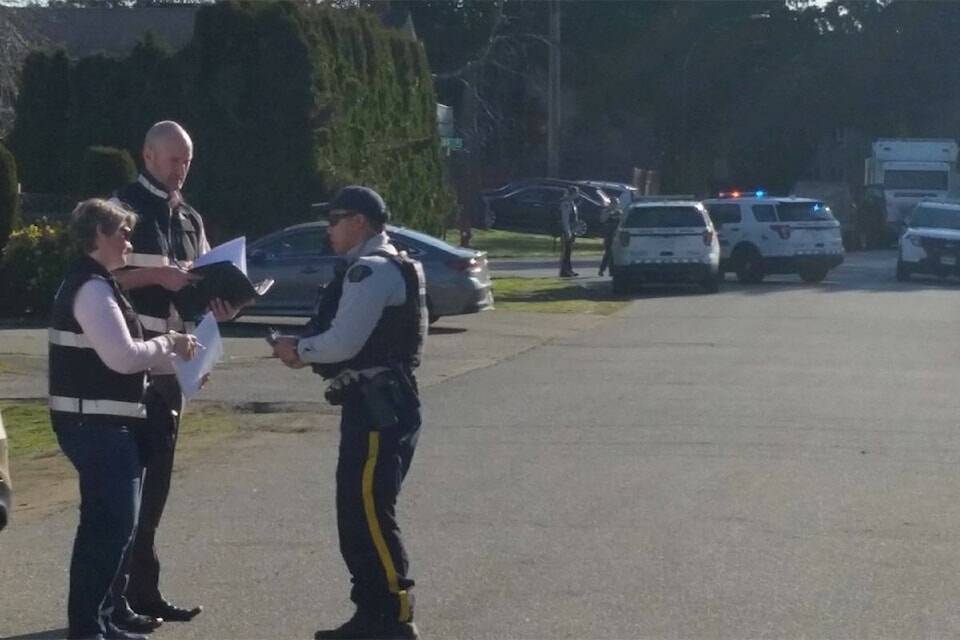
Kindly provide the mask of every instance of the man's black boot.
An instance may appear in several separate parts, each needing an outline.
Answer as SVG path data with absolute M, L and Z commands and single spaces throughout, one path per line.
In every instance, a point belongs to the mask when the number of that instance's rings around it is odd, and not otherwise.
M 156 618 L 160 618 L 168 622 L 188 622 L 202 612 L 202 606 L 196 606 L 188 609 L 179 607 L 161 599 L 159 602 L 139 604 L 139 603 L 131 604 L 131 608 L 139 614 Z
M 123 630 L 135 633 L 150 633 L 162 625 L 164 619 L 145 615 L 137 614 L 132 611 L 128 611 L 121 614 L 114 613 L 112 620 L 113 624 Z
M 418 640 L 419 636 L 416 624 L 409 622 L 389 621 L 380 616 L 365 614 L 358 611 L 352 618 L 338 628 L 316 631 L 315 640 Z
M 108 622 L 106 625 L 106 630 L 103 636 L 106 640 L 147 640 L 147 636 L 140 634 L 127 631 L 119 627 L 112 623 Z

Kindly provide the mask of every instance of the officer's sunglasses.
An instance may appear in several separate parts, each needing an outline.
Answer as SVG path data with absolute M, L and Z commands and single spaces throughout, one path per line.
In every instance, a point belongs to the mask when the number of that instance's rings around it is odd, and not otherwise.
M 328 213 L 328 219 L 330 227 L 336 226 L 339 222 L 346 218 L 358 215 L 359 212 L 347 210 L 336 210 Z

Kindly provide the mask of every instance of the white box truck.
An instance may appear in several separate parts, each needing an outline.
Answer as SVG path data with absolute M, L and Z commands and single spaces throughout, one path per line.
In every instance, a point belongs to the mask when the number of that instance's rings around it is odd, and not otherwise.
M 907 218 L 919 201 L 934 199 L 945 199 L 957 192 L 960 187 L 957 170 L 958 146 L 956 141 L 949 139 L 918 139 L 878 139 L 872 145 L 872 153 L 865 161 L 865 190 L 882 196 L 876 204 L 882 209 L 873 215 L 874 224 L 884 225 L 887 239 L 900 236 Z

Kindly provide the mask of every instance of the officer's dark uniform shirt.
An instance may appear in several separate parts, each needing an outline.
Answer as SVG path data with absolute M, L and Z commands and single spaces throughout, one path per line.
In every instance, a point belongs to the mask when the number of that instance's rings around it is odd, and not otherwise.
M 385 232 L 381 232 L 349 252 L 346 257 L 353 262 L 346 272 L 343 282 L 343 287 L 336 313 L 329 327 L 317 335 L 300 338 L 298 346 L 299 358 L 306 363 L 336 363 L 349 361 L 361 352 L 382 319 L 386 308 L 404 306 L 408 301 L 408 288 L 403 274 L 385 254 L 396 257 L 398 253 Z M 428 316 L 421 311 L 417 330 L 421 338 L 427 334 Z M 416 303 L 420 305 L 425 295 L 423 277 L 420 271 Z M 368 373 L 367 369 L 361 368 L 357 373 Z M 384 366 L 389 363 L 376 363 Z
M 157 267 L 191 263 L 209 249 L 200 215 L 182 200 L 171 203 L 170 195 L 164 186 L 147 173 L 138 176 L 138 180 L 118 190 L 114 199 L 138 214 L 139 219 L 131 238 L 133 252 L 128 259 L 128 267 Z M 177 315 L 172 309 L 172 293 L 160 286 L 149 286 L 131 290 L 129 294 L 147 336 L 151 336 L 182 328 Z

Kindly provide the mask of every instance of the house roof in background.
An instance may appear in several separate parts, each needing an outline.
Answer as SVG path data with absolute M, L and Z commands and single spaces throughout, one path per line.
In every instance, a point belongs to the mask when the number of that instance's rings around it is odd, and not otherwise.
M 37 47 L 64 48 L 70 57 L 77 58 L 98 53 L 117 56 L 126 54 L 150 31 L 159 41 L 175 50 L 185 46 L 192 36 L 196 6 L 169 7 L 132 8 L 0 7 L 0 22 L 10 22 L 26 40 Z

